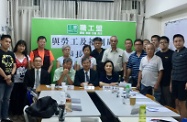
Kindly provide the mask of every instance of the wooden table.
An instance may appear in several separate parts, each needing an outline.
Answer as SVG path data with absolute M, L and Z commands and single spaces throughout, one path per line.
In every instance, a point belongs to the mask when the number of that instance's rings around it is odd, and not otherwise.
M 40 85 L 36 90 L 36 92 L 40 92 L 46 90 L 44 91 L 48 90 L 51 90 L 51 88 L 50 88 L 45 85 Z M 102 90 L 102 88 L 98 86 L 97 87 L 96 86 L 94 90 L 86 90 L 89 92 L 94 92 L 96 90 Z M 83 87 L 75 86 L 74 85 L 74 90 L 84 90 L 84 88 Z M 54 90 L 63 90 L 60 88 L 56 89 Z

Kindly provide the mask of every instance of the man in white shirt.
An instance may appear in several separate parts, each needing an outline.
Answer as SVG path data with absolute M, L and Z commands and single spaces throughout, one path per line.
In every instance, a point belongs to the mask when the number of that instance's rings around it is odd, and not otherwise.
M 141 84 L 141 86 L 140 91 L 144 94 L 154 94 L 154 95 L 157 101 L 159 101 L 161 93 L 160 94 L 160 89 L 159 87 L 163 72 L 163 66 L 161 58 L 155 55 L 154 56 L 155 49 L 153 44 L 151 43 L 149 44 L 147 44 L 146 48 L 147 56 L 143 57 L 140 63 L 139 72 L 137 88 L 139 88 Z M 150 93 L 150 89 L 151 90 L 152 93 Z M 154 93 L 153 93 L 152 91 L 154 91 Z
M 103 55 L 102 62 L 104 62 L 108 60 L 112 61 L 114 65 L 114 71 L 118 72 L 118 73 L 121 77 L 125 78 L 126 74 L 126 67 L 127 57 L 125 55 L 124 51 L 122 49 L 118 48 L 117 47 L 118 40 L 116 36 L 112 36 L 110 39 L 110 43 L 111 47 L 105 50 L 104 54 Z

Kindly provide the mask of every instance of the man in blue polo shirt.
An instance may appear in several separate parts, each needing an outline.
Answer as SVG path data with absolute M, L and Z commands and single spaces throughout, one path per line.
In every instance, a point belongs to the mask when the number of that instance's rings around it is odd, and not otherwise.
M 173 53 L 172 60 L 172 92 L 176 101 L 176 108 L 178 109 L 181 116 L 181 118 L 187 118 L 186 99 L 187 101 L 187 49 L 184 45 L 184 37 L 182 35 L 178 34 L 177 34 L 173 36 L 173 43 L 176 49 L 177 50 Z
M 135 87 L 137 86 L 138 75 L 140 62 L 142 58 L 142 57 L 146 56 L 146 52 L 143 49 L 143 41 L 140 39 L 136 39 L 134 43 L 135 49 L 135 53 L 131 54 L 128 61 L 127 66 L 127 77 L 126 81 L 132 83 L 132 86 Z

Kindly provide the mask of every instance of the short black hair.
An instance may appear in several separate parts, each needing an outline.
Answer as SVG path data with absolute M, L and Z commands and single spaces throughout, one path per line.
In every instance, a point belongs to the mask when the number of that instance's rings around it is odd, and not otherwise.
M 70 62 L 72 63 L 73 62 L 71 58 L 64 58 L 63 63 L 64 64 Z
M 150 38 L 152 39 L 153 38 L 157 38 L 158 41 L 160 41 L 160 36 L 158 35 L 154 35 Z
M 102 42 L 102 38 L 98 37 L 96 37 L 91 41 L 93 42 L 98 41 Z
M 88 47 L 90 51 L 91 54 L 92 49 L 91 51 L 91 46 L 86 44 L 85 46 L 84 44 L 82 51 L 84 51 L 84 49 Z
M 134 42 L 134 46 L 136 42 L 141 42 L 142 46 L 143 45 L 143 41 L 140 39 L 136 39 Z
M 14 48 L 13 52 L 17 52 L 17 49 L 19 45 L 24 45 L 25 46 L 25 50 L 21 53 L 24 54 L 27 58 L 27 45 L 25 41 L 23 40 L 19 40 L 16 44 Z
M 47 41 L 47 40 L 45 36 L 39 36 L 37 40 L 37 42 L 42 39 L 45 39 L 46 43 Z
M 163 36 L 159 38 L 161 39 L 159 40 L 166 40 L 168 44 L 169 42 L 169 38 L 167 36 Z
M 132 45 L 133 45 L 132 39 L 128 38 L 126 39 L 125 40 L 125 44 L 126 42 L 127 41 L 131 41 Z
M 176 34 L 173 36 L 173 40 L 178 37 L 182 38 L 184 42 L 184 36 L 180 34 Z
M 144 39 L 143 42 L 147 41 L 148 42 L 150 43 L 151 42 L 147 39 Z
M 36 58 L 41 58 L 42 60 L 42 57 L 40 56 L 35 56 L 33 60 L 33 62 L 34 62 Z
M 3 39 L 8 38 L 12 41 L 12 39 L 10 35 L 1 35 L 1 40 L 5 40 Z
M 89 62 L 91 62 L 90 58 L 86 56 L 85 56 L 81 59 L 81 63 L 82 63 L 87 60 L 89 60 Z

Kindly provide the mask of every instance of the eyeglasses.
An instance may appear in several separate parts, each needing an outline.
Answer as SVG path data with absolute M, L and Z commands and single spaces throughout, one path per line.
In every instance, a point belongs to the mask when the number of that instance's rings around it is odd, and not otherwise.
M 143 45 L 141 44 L 134 44 L 137 45 Z
M 169 42 L 160 42 L 160 44 L 167 44 Z

